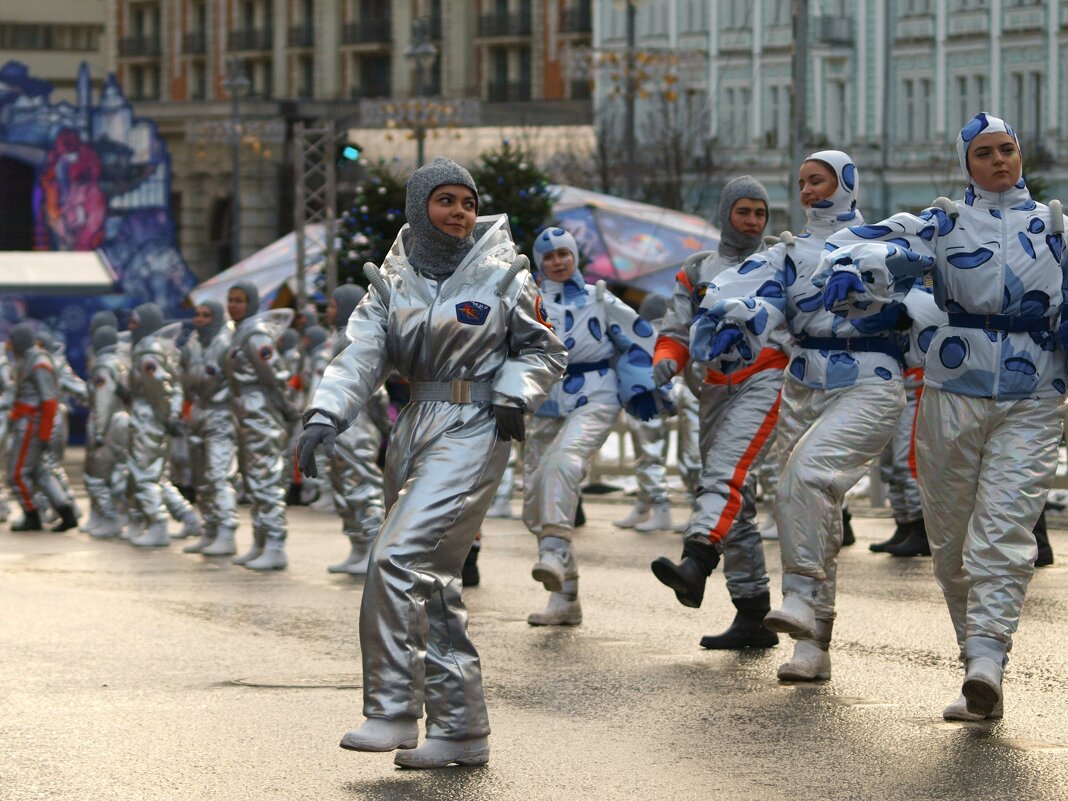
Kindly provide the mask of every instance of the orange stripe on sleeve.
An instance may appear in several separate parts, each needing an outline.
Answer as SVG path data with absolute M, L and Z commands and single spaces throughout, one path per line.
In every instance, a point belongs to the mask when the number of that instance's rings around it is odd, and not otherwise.
M 666 336 L 659 336 L 655 345 L 653 359 L 654 364 L 666 359 L 674 360 L 681 370 L 687 363 L 689 359 L 689 349 L 677 341 Z

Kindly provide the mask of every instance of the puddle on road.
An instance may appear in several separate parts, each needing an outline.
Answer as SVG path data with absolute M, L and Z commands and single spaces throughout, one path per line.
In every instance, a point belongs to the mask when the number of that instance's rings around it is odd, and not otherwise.
M 320 676 L 304 677 L 282 676 L 268 676 L 243 678 L 229 680 L 226 685 L 245 687 L 271 689 L 324 689 L 357 690 L 362 689 L 362 684 L 350 676 Z
M 889 707 L 897 705 L 892 702 L 884 700 L 851 696 L 834 696 L 830 695 L 826 698 L 833 703 L 843 706 L 854 707 Z

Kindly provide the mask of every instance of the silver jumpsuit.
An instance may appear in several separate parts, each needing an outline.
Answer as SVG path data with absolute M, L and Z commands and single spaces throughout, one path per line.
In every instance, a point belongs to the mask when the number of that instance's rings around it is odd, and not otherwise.
M 5 350 L 0 349 L 0 459 L 7 460 L 9 442 L 10 420 L 10 413 L 14 402 L 15 390 L 14 378 L 12 365 Z M 5 522 L 8 518 L 9 510 L 6 484 L 0 482 L 0 522 Z
M 372 550 L 360 614 L 365 717 L 417 720 L 427 708 L 427 737 L 460 740 L 487 736 L 489 729 L 477 653 L 467 634 L 467 614 L 461 599 L 460 569 L 496 490 L 510 447 L 499 435 L 490 404 L 532 409 L 538 407 L 563 370 L 567 352 L 546 324 L 535 282 L 524 271 L 495 293 L 515 256 L 503 215 L 478 224 L 474 248 L 450 276 L 439 281 L 421 275 L 406 260 L 402 233 L 385 263 L 388 299 L 373 288 L 351 315 L 346 332 L 352 343 L 332 361 L 304 418 L 347 426 L 360 413 L 392 368 L 411 383 L 414 400 L 403 409 L 391 436 L 384 475 L 386 516 Z
M 118 344 L 94 350 L 89 383 L 89 413 L 88 430 L 94 444 L 87 457 L 84 480 L 92 507 L 101 521 L 100 525 L 87 530 L 91 536 L 110 537 L 120 533 L 122 511 L 125 507 L 123 493 L 117 491 L 116 472 L 125 476 L 126 447 L 119 447 L 116 436 L 116 428 L 129 426 L 129 417 L 123 398 L 128 393 L 129 364 L 119 352 Z

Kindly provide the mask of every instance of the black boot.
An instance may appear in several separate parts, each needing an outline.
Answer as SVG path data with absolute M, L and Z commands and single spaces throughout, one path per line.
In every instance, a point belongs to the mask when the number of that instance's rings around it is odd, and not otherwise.
M 718 564 L 720 551 L 707 540 L 688 539 L 684 545 L 681 562 L 677 564 L 665 557 L 659 557 L 651 563 L 652 571 L 658 580 L 673 590 L 680 604 L 690 608 L 699 608 L 702 602 L 707 578 Z
M 287 490 L 285 501 L 286 506 L 298 506 L 302 505 L 301 494 L 302 485 L 294 482 L 290 484 Z
M 478 586 L 480 582 L 480 575 L 477 563 L 478 555 L 481 548 L 476 545 L 471 548 L 464 562 L 461 573 L 462 587 L 471 587 Z
M 24 510 L 24 515 L 22 520 L 11 524 L 10 530 L 18 532 L 35 531 L 42 531 L 43 529 L 38 510 L 28 511 Z
M 931 552 L 924 520 L 920 519 L 909 524 L 909 533 L 907 538 L 902 542 L 894 546 L 888 546 L 886 552 L 897 557 L 931 556 Z
M 1036 567 L 1044 567 L 1054 564 L 1054 557 L 1051 545 L 1048 536 L 1045 512 L 1044 508 L 1033 530 L 1035 535 L 1038 548 L 1037 557 L 1035 564 Z
M 583 508 L 581 494 L 578 499 L 575 516 L 574 527 L 576 528 L 585 526 L 587 522 Z
M 911 526 L 909 523 L 898 523 L 892 536 L 887 540 L 877 543 L 869 545 L 870 551 L 878 553 L 885 552 L 888 547 L 897 545 L 903 542 L 908 536 Z
M 62 532 L 78 526 L 77 518 L 75 514 L 73 506 L 68 505 L 57 508 L 60 517 L 60 521 L 56 525 L 51 528 L 51 532 Z
M 719 635 L 701 637 L 700 644 L 702 648 L 713 650 L 740 650 L 748 648 L 769 648 L 779 644 L 779 639 L 777 635 L 763 626 L 763 618 L 770 610 L 770 594 L 766 592 L 751 598 L 732 598 L 732 602 L 738 610 L 730 627 Z
M 844 547 L 856 544 L 855 535 L 850 522 L 852 516 L 847 507 L 842 507 L 842 513 L 843 535 L 842 546 Z

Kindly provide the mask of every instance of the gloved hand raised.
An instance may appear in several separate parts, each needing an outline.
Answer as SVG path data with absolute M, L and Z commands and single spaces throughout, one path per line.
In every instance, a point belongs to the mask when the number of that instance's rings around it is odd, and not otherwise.
M 658 387 L 668 384 L 679 371 L 679 367 L 676 361 L 669 358 L 665 358 L 655 363 L 653 369 L 653 377 Z
M 515 440 L 519 442 L 525 441 L 525 422 L 523 410 L 517 408 L 499 405 L 493 405 L 492 410 L 500 436 L 505 441 Z
M 315 458 L 315 451 L 322 443 L 327 457 L 332 457 L 336 454 L 334 446 L 337 436 L 337 430 L 333 425 L 320 423 L 309 423 L 304 428 L 298 442 L 298 466 L 304 476 L 311 478 L 317 478 L 317 468 Z
M 834 271 L 827 280 L 823 292 L 823 301 L 825 310 L 838 314 L 844 314 L 849 302 L 850 295 L 864 293 L 864 286 L 859 276 L 854 273 L 844 270 Z
M 720 356 L 733 350 L 744 340 L 744 336 L 740 329 L 735 325 L 731 324 L 725 324 L 714 334 L 707 358 L 711 360 Z

